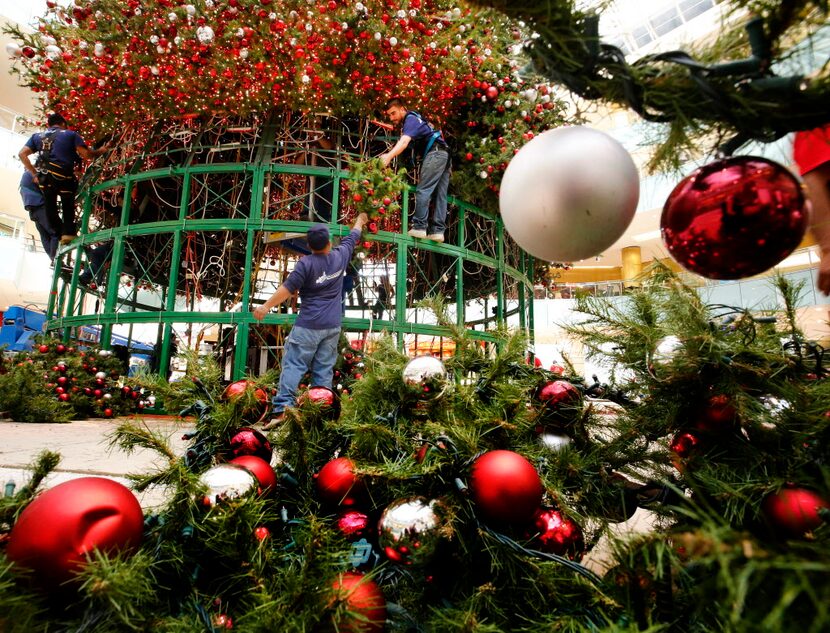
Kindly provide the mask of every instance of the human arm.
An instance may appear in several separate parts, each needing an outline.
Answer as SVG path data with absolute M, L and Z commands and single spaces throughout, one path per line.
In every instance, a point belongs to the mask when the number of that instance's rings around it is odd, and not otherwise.
M 78 153 L 81 157 L 87 160 L 92 160 L 105 153 L 108 149 L 108 145 L 103 145 L 96 149 L 91 149 L 84 145 L 79 145 L 76 149 Z
M 387 167 L 391 161 L 393 159 L 402 153 L 408 146 L 412 139 L 410 136 L 403 134 L 393 148 L 379 157 L 382 162 L 384 167 Z
M 830 160 L 802 176 L 812 208 L 810 229 L 820 250 L 820 260 L 816 287 L 825 295 L 830 295 Z
M 18 155 L 26 171 L 32 175 L 34 183 L 38 184 L 37 172 L 29 157 L 35 152 L 27 144 L 19 151 Z
M 262 321 L 271 309 L 281 304 L 291 297 L 293 293 L 283 283 L 267 301 L 253 310 L 253 315 L 256 320 Z

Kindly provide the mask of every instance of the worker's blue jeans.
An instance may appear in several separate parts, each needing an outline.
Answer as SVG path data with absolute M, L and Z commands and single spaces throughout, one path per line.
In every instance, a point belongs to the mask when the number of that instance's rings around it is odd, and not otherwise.
M 310 386 L 320 386 L 331 388 L 335 363 L 337 356 L 337 348 L 341 330 L 339 327 L 319 330 L 294 326 L 285 342 L 278 392 L 272 401 L 274 414 L 280 414 L 289 406 L 295 406 L 298 387 L 304 375 L 310 370 L 311 374 Z

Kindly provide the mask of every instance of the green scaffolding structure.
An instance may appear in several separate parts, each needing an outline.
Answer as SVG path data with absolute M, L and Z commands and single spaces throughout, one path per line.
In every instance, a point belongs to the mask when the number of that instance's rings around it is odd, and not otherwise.
M 48 311 L 47 329 L 67 340 L 96 339 L 106 348 L 115 334 L 155 345 L 155 368 L 164 367 L 183 345 L 196 349 L 210 341 L 230 381 L 278 365 L 282 341 L 297 315 L 293 306 L 284 306 L 261 323 L 253 320 L 252 309 L 270 296 L 303 252 L 305 231 L 316 221 L 328 222 L 333 237 L 345 235 L 356 213 L 344 191 L 350 162 L 378 155 L 393 141 L 384 127 L 369 120 L 273 113 L 270 117 L 238 120 L 225 117 L 191 118 L 126 127 L 111 143 L 112 150 L 86 172 L 78 197 L 81 237 L 59 251 Z M 494 327 L 500 323 L 533 332 L 533 261 L 507 237 L 499 217 L 450 196 L 446 242 L 440 243 L 407 237 L 405 229 L 414 198 L 411 191 L 401 199 L 401 217 L 382 220 L 366 256 L 361 260 L 355 289 L 345 300 L 344 331 L 365 340 L 384 330 L 395 336 L 399 345 L 412 353 L 442 353 L 449 333 L 416 304 L 425 297 L 442 295 L 454 321 L 485 344 L 495 342 Z

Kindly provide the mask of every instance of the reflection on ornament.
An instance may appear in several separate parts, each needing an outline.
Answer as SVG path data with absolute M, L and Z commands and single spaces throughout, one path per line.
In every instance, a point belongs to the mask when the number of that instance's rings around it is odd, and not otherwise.
M 248 427 L 242 427 L 234 432 L 229 441 L 229 451 L 231 457 L 237 457 L 243 455 L 254 455 L 270 463 L 272 456 L 272 448 L 270 443 L 266 437 L 258 430 Z
M 230 464 L 221 464 L 211 468 L 200 475 L 199 482 L 208 489 L 203 499 L 204 505 L 212 507 L 223 502 L 238 499 L 253 491 L 257 490 L 258 482 L 253 473 L 243 467 Z
M 805 211 L 805 199 L 798 181 L 786 168 L 765 158 L 746 156 L 739 156 L 718 161 L 698 169 L 679 183 L 668 197 L 660 220 L 664 243 L 675 260 L 690 271 L 711 279 L 739 279 L 759 274 L 776 265 L 791 253 L 802 240 L 808 221 Z
M 499 205 L 506 230 L 522 249 L 542 260 L 565 262 L 580 260 L 600 254 L 620 238 L 633 218 L 639 198 L 639 176 L 632 157 L 616 140 L 602 132 L 585 127 L 574 126 L 557 128 L 540 134 L 524 145 L 512 159 L 504 173 L 500 188 Z
M 446 530 L 445 516 L 447 511 L 438 500 L 429 500 L 424 497 L 414 497 L 396 500 L 385 509 L 378 522 L 379 544 L 384 553 L 390 560 L 403 565 L 423 566 L 433 558 Z
M 563 450 L 571 444 L 572 440 L 569 436 L 561 435 L 544 432 L 539 435 L 539 443 L 546 449 L 555 453 Z
M 412 358 L 403 369 L 402 376 L 403 382 L 408 392 L 413 396 L 422 401 L 430 401 L 439 398 L 445 391 L 449 383 L 448 376 L 443 362 L 438 358 L 428 355 Z
M 336 521 L 336 525 L 341 534 L 349 541 L 358 540 L 368 535 L 369 527 L 369 518 L 367 514 L 357 510 L 348 510 L 339 514 Z
M 570 519 L 564 516 L 560 511 L 553 508 L 540 508 L 533 517 L 532 532 L 527 535 L 532 541 L 532 545 L 541 551 L 571 558 L 579 557 L 584 549 L 583 535 L 580 526 Z

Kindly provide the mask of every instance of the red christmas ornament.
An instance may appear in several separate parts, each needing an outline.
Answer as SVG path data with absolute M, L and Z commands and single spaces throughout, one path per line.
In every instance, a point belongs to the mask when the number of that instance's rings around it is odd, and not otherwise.
M 532 539 L 532 545 L 541 551 L 571 558 L 579 557 L 584 549 L 584 544 L 582 531 L 579 525 L 555 509 L 545 507 L 538 510 L 533 518 L 532 527 L 527 534 L 527 538 Z
M 256 539 L 261 541 L 265 540 L 271 536 L 271 532 L 267 527 L 263 526 L 258 526 L 254 531 L 254 535 Z
M 108 418 L 113 417 L 114 413 L 114 411 L 110 408 L 104 408 L 103 413 L 104 417 Z
M 696 433 L 689 431 L 680 431 L 671 440 L 669 448 L 678 458 L 688 458 L 698 449 L 701 443 L 700 437 Z
M 44 344 L 43 344 L 39 346 L 38 349 L 40 353 L 47 353 L 49 350 L 49 346 Z
M 784 167 L 764 158 L 743 156 L 724 159 L 698 169 L 679 183 L 668 197 L 660 220 L 664 243 L 674 259 L 690 271 L 711 279 L 738 279 L 758 274 L 777 264 L 791 253 L 801 241 L 807 226 L 804 195 L 796 178 Z
M 694 426 L 699 430 L 707 432 L 720 432 L 733 428 L 737 420 L 737 412 L 729 396 L 723 394 L 719 394 L 710 397 L 706 402 L 696 420 Z
M 333 390 L 329 388 L 321 386 L 312 386 L 300 396 L 300 404 L 310 402 L 322 407 L 332 407 L 336 405 L 337 397 Z
M 86 563 L 86 555 L 96 549 L 107 552 L 132 552 L 140 545 L 143 531 L 143 514 L 135 495 L 123 485 L 110 479 L 95 477 L 82 477 L 58 485 L 37 496 L 21 513 L 10 534 L 6 553 L 9 559 L 22 567 L 33 570 L 39 583 L 45 587 L 52 587 L 68 580 Z
M 329 462 L 315 475 L 317 491 L 319 496 L 324 502 L 345 506 L 354 506 L 365 491 L 363 483 L 354 473 L 354 463 L 350 458 L 340 457 Z
M 545 383 L 539 390 L 537 396 L 540 401 L 550 410 L 559 411 L 565 408 L 571 408 L 577 406 L 581 400 L 581 395 L 577 388 L 570 382 L 563 380 L 558 380 Z
M 789 538 L 803 538 L 805 534 L 820 526 L 823 521 L 819 513 L 820 508 L 830 509 L 830 505 L 826 500 L 816 493 L 805 488 L 784 488 L 767 496 L 762 503 L 762 511 L 765 518 L 775 531 Z
M 253 455 L 241 455 L 230 460 L 229 463 L 241 466 L 253 474 L 258 481 L 263 494 L 265 494 L 276 489 L 278 481 L 276 473 L 269 463 L 260 457 Z
M 379 633 L 383 631 L 386 618 L 386 600 L 380 588 L 375 582 L 359 572 L 350 571 L 344 573 L 336 579 L 332 586 L 337 593 L 341 600 L 345 601 L 348 611 L 360 616 L 359 619 L 348 615 L 336 624 L 336 630 L 342 633 Z
M 370 528 L 368 515 L 357 510 L 348 510 L 341 513 L 337 518 L 336 525 L 341 534 L 348 540 L 357 540 L 364 537 L 368 534 Z
M 549 371 L 555 374 L 562 375 L 564 375 L 566 370 L 563 366 L 556 364 L 552 364 L 550 367 Z
M 255 388 L 253 382 L 243 379 L 230 384 L 223 392 L 220 398 L 223 401 L 235 402 L 244 396 L 249 390 L 253 391 L 255 402 L 245 406 L 241 414 L 244 421 L 253 424 L 260 420 L 267 413 L 268 405 L 268 397 L 265 391 L 260 388 Z
M 260 432 L 250 427 L 240 427 L 231 437 L 229 443 L 229 447 L 231 458 L 247 455 L 254 455 L 270 463 L 273 451 L 270 443 L 266 437 Z
M 527 523 L 540 507 L 543 491 L 542 482 L 536 470 L 528 460 L 517 453 L 506 450 L 495 450 L 484 454 L 473 463 L 470 478 L 470 488 L 477 507 L 486 518 L 503 523 Z
M 66 346 L 63 344 L 58 344 L 56 347 L 56 351 L 61 354 L 65 352 L 66 350 Z

